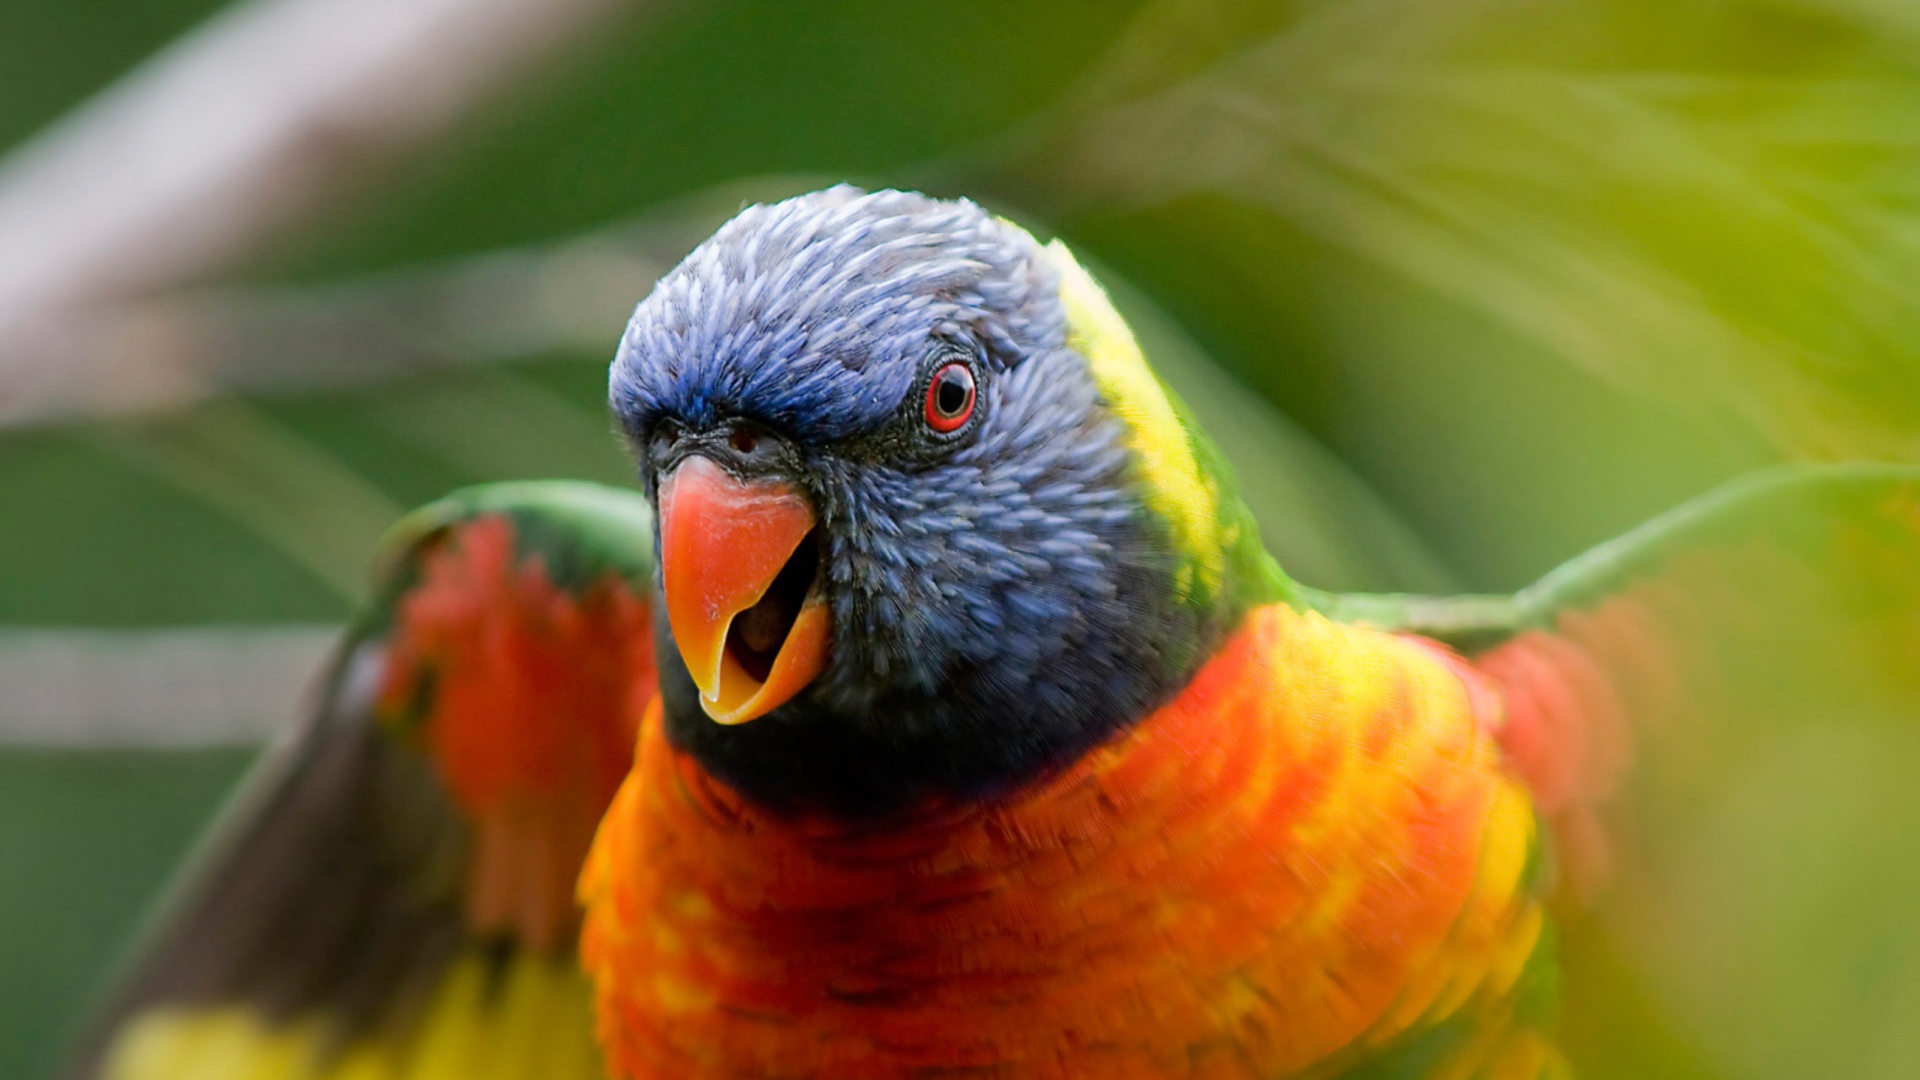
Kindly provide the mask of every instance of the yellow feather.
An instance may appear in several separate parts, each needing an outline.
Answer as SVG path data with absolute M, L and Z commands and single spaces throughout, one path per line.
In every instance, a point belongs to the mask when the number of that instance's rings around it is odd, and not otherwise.
M 402 1040 L 371 1037 L 343 1048 L 329 1046 L 325 1025 L 316 1019 L 274 1026 L 243 1006 L 160 1009 L 136 1018 L 116 1040 L 105 1061 L 101 1080 L 601 1080 L 604 1074 L 594 1037 L 590 986 L 570 962 L 527 957 L 514 962 L 493 982 L 479 957 L 466 957 L 453 965 L 416 1024 Z
M 1176 584 L 1185 595 L 1211 594 L 1220 587 L 1226 545 L 1220 531 L 1218 483 L 1199 464 L 1187 431 L 1163 385 L 1151 371 L 1132 332 L 1103 289 L 1057 239 L 1047 247 L 1061 276 L 1060 294 L 1069 324 L 1069 345 L 1089 361 L 1095 380 L 1110 407 L 1127 427 L 1129 444 L 1136 453 L 1147 489 L 1147 505 L 1170 525 L 1177 545 L 1193 558 L 1194 571 L 1183 571 Z

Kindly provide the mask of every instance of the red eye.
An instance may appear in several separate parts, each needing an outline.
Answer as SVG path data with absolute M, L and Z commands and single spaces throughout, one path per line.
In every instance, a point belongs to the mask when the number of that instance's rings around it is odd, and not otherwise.
M 954 361 L 941 367 L 930 381 L 924 406 L 924 414 L 929 425 L 937 432 L 951 433 L 965 424 L 973 412 L 976 392 L 974 376 L 967 364 Z

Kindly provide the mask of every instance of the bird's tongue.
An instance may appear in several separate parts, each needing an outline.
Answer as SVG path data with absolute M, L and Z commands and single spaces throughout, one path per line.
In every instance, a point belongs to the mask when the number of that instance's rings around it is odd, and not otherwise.
M 666 610 L 676 644 L 701 695 L 702 707 L 715 722 L 735 725 L 756 718 L 784 703 L 815 677 L 825 663 L 828 615 L 812 589 L 816 555 L 809 545 L 815 521 L 807 500 L 789 485 L 776 481 L 737 481 L 706 456 L 690 456 L 662 481 L 659 494 L 662 570 Z

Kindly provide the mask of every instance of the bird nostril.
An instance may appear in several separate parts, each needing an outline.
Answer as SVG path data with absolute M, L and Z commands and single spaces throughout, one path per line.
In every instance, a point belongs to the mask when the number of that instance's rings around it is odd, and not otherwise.
M 735 450 L 743 454 L 751 454 L 757 448 L 758 438 L 754 433 L 744 430 L 736 430 L 729 437 L 729 445 Z

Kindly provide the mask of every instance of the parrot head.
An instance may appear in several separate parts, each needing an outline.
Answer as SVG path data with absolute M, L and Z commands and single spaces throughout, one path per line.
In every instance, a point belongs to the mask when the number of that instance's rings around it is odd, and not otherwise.
M 668 738 L 722 779 L 769 804 L 877 813 L 926 797 L 962 798 L 1021 782 L 1075 756 L 1148 712 L 1184 683 L 1268 573 L 1251 525 L 1211 450 L 1146 367 L 1126 325 L 1070 254 L 967 202 L 839 187 L 743 211 L 668 273 L 634 312 L 611 371 L 610 400 L 657 510 L 660 669 Z

